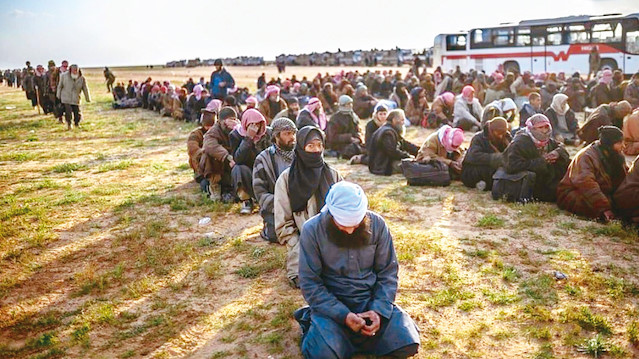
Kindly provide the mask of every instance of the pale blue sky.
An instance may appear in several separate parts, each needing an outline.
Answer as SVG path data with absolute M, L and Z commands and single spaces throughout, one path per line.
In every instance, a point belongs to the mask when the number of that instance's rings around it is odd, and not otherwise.
M 81 1 L 29 0 L 16 1 L 0 0 L 0 68 L 23 66 L 27 58 L 34 64 L 45 64 L 50 58 L 59 63 L 63 59 L 85 66 L 156 64 L 173 60 L 199 57 L 203 59 L 242 55 L 264 56 L 268 60 L 281 53 L 300 53 L 304 52 L 398 47 L 420 49 L 432 46 L 434 36 L 441 33 L 522 20 L 584 14 L 627 13 L 639 12 L 639 0 L 541 0 L 529 1 L 465 0 L 432 2 L 424 0 L 392 1 L 369 0 L 365 1 L 328 0 L 318 1 L 216 1 L 164 0 L 148 1 L 126 0 Z

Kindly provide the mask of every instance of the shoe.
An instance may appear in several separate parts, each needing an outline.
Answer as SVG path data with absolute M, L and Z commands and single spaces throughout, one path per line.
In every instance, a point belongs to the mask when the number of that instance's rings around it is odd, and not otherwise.
M 349 165 L 361 164 L 362 162 L 363 155 L 356 155 L 352 157 L 351 157 L 349 161 L 348 162 Z
M 295 278 L 288 278 L 289 285 L 294 288 L 298 289 L 300 288 L 299 283 L 299 278 L 297 277 L 293 277 Z
M 69 123 L 67 123 L 67 131 L 71 130 L 71 124 Z
M 210 200 L 217 202 L 222 201 L 221 189 L 218 183 L 215 184 L 209 184 L 209 196 Z
M 240 210 L 240 214 L 244 215 L 248 215 L 252 213 L 253 209 L 253 204 L 252 200 L 245 200 L 244 202 L 243 200 L 242 206 Z
M 222 194 L 221 197 L 222 202 L 226 204 L 235 202 L 235 200 L 234 196 L 230 193 L 227 192 Z

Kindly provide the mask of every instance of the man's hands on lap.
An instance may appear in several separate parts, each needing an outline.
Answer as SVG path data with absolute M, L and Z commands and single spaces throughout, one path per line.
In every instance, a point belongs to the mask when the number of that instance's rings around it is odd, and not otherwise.
M 347 316 L 345 320 L 345 325 L 354 332 L 359 333 L 366 336 L 374 336 L 380 328 L 381 323 L 381 319 L 379 315 L 374 311 L 369 311 L 365 312 L 356 314 L 351 312 Z M 367 318 L 371 324 L 367 326 Z

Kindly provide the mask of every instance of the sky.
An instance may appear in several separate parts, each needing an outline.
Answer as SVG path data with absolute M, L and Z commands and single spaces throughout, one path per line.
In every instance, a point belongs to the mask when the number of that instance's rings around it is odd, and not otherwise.
M 245 55 L 263 57 L 268 61 L 283 53 L 292 54 L 341 50 L 406 48 L 421 50 L 432 46 L 434 37 L 438 34 L 525 20 L 575 15 L 595 15 L 611 13 L 639 13 L 639 0 L 460 0 L 431 2 L 426 0 L 362 1 L 332 0 L 309 1 L 301 0 L 247 0 L 239 1 L 199 0 L 144 1 L 130 0 L 0 0 L 0 68 L 23 67 L 25 60 L 44 65 L 52 58 L 58 65 L 64 58 L 83 67 L 162 64 L 172 60 L 199 58 L 204 59 Z

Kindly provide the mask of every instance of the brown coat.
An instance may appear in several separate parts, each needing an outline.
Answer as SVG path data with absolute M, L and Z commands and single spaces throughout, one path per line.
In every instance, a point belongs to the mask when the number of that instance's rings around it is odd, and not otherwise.
M 206 177 L 213 175 L 222 175 L 226 164 L 233 158 L 230 154 L 230 145 L 229 134 L 224 132 L 222 128 L 222 122 L 216 122 L 212 128 L 204 134 L 203 145 L 203 154 L 200 161 L 199 169 L 200 174 Z
M 195 173 L 199 174 L 199 166 L 203 151 L 202 146 L 203 148 L 204 134 L 206 133 L 205 128 L 201 127 L 192 131 L 189 136 L 187 142 L 187 150 L 189 158 L 189 163 L 191 167 Z
M 616 209 L 618 213 L 621 217 L 631 218 L 639 216 L 639 167 L 637 159 L 635 159 L 625 179 L 615 192 L 613 197 Z
M 414 100 L 410 98 L 406 106 L 405 113 L 406 116 L 410 121 L 412 125 L 419 126 L 421 125 L 422 121 L 426 115 L 428 108 L 427 102 L 421 107 L 415 104 Z
M 627 116 L 624 120 L 623 127 L 624 143 L 625 147 L 624 152 L 626 155 L 635 156 L 639 154 L 639 108 L 631 114 Z
M 589 144 L 598 139 L 598 130 L 599 126 L 612 125 L 616 124 L 611 105 L 607 104 L 603 104 L 595 109 L 586 120 L 582 127 L 577 132 L 578 136 L 588 144 Z
M 442 99 L 439 97 L 432 102 L 431 111 L 440 121 L 445 123 L 452 122 L 453 118 L 453 109 L 446 106 Z
M 611 199 L 614 190 L 621 182 L 624 178 L 618 179 L 616 184 L 603 167 L 598 148 L 599 142 L 598 141 L 581 150 L 577 153 L 571 162 L 563 178 L 560 182 L 557 188 L 557 203 L 560 208 L 582 216 L 593 218 L 600 218 L 604 212 L 612 209 L 612 203 Z
M 259 104 L 258 109 L 260 113 L 262 113 L 266 119 L 268 125 L 271 125 L 270 124 L 273 119 L 277 114 L 278 113 L 272 113 L 271 115 L 271 111 L 269 103 L 269 99 L 268 97 L 265 99 Z M 280 111 L 288 108 L 288 107 L 285 101 L 281 98 L 279 99 Z
M 446 150 L 440 142 L 438 136 L 438 132 L 436 131 L 429 135 L 419 150 L 417 155 L 416 160 L 420 162 L 426 162 L 430 160 L 438 160 L 448 165 L 452 164 L 450 162 L 456 161 L 462 158 L 461 148 L 449 155 Z

